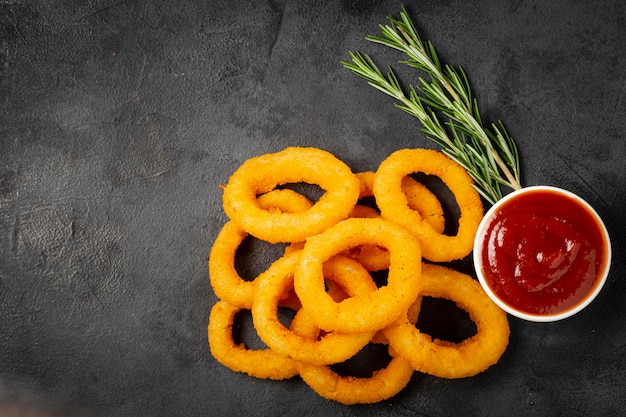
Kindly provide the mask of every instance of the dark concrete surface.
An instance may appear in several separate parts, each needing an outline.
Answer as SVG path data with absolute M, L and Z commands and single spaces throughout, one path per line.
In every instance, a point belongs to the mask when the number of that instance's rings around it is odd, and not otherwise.
M 512 331 L 509 348 L 496 366 L 471 379 L 445 380 L 416 373 L 407 388 L 391 400 L 374 405 L 346 407 L 320 398 L 298 378 L 281 382 L 258 380 L 227 370 L 211 357 L 206 340 L 207 316 L 216 299 L 207 277 L 206 262 L 212 242 L 224 222 L 219 185 L 247 158 L 293 145 L 327 148 L 356 170 L 374 170 L 384 157 L 400 147 L 434 147 L 419 131 L 418 122 L 393 107 L 391 101 L 340 66 L 350 49 L 369 53 L 383 66 L 402 58 L 396 53 L 363 40 L 365 35 L 376 34 L 386 15 L 400 12 L 399 1 L 348 0 L 332 1 L 238 1 L 0 0 L 0 408 L 0 414 L 19 409 L 28 414 L 117 417 L 264 416 L 614 416 L 626 407 L 626 322 L 624 246 L 626 89 L 626 3 L 618 0 L 590 1 L 406 1 L 422 35 L 434 42 L 444 62 L 465 67 L 486 120 L 501 119 L 520 145 L 525 185 L 548 184 L 566 188 L 586 198 L 602 215 L 613 238 L 613 267 L 604 291 L 583 313 L 562 322 L 541 325 L 510 319 Z M 406 80 L 417 74 L 400 70 Z

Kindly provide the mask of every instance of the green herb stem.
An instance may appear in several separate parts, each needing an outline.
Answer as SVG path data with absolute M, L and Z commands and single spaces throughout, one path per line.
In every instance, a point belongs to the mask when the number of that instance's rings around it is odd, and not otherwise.
M 390 25 L 380 25 L 382 36 L 366 36 L 370 41 L 390 47 L 406 54 L 407 59 L 400 62 L 428 74 L 429 79 L 420 77 L 418 85 L 409 85 L 406 94 L 392 68 L 385 76 L 368 55 L 360 52 L 349 52 L 352 62 L 342 62 L 345 67 L 366 80 L 368 84 L 397 100 L 396 107 L 419 119 L 422 124 L 421 131 L 442 147 L 442 151 L 466 169 L 475 182 L 475 187 L 486 200 L 493 204 L 502 197 L 501 185 L 516 190 L 521 188 L 519 157 L 516 145 L 500 121 L 488 127 L 484 126 L 479 113 L 477 101 L 472 95 L 467 75 L 461 67 L 442 66 L 432 43 L 422 41 L 404 7 L 398 19 L 389 16 Z M 446 117 L 447 121 L 442 123 L 439 115 Z

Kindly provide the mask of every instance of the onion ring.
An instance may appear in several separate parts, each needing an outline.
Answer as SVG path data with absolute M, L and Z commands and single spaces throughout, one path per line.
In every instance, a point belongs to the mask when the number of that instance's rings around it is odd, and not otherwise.
M 351 218 L 381 218 L 380 213 L 373 208 L 363 205 L 358 204 L 353 207 L 348 217 Z
M 242 242 L 248 235 L 235 221 L 229 221 L 222 228 L 218 234 L 211 250 L 208 263 L 210 281 L 216 295 L 221 299 L 246 309 L 251 309 L 255 288 L 255 280 L 249 281 L 243 279 L 235 269 L 235 257 L 237 249 Z M 309 209 L 313 204 L 307 198 L 296 192 L 288 189 L 276 189 L 258 197 L 259 206 L 269 211 L 292 212 L 303 212 Z
M 403 191 L 406 195 L 409 207 L 419 212 L 424 218 L 438 233 L 444 231 L 445 221 L 442 207 L 436 196 L 427 187 L 408 176 L 402 179 L 402 185 Z M 353 248 L 349 251 L 349 255 L 358 261 L 370 271 L 379 271 L 387 269 L 389 264 L 389 254 L 387 250 L 375 245 L 365 245 Z M 375 172 L 366 171 L 355 174 L 361 183 L 359 198 L 361 199 L 373 196 L 373 184 Z M 358 218 L 377 218 L 381 217 L 379 212 L 373 208 L 358 204 L 353 209 L 349 217 Z
M 307 239 L 295 272 L 294 287 L 304 309 L 311 311 L 318 326 L 326 331 L 357 332 L 379 330 L 392 322 L 400 315 L 407 310 L 420 291 L 421 251 L 419 242 L 410 232 L 398 225 L 381 219 L 368 219 L 350 218 L 340 222 L 320 234 Z M 386 248 L 390 254 L 389 270 L 387 284 L 370 293 L 351 297 L 337 304 L 325 291 L 322 265 L 334 255 L 358 246 L 367 244 L 374 244 Z
M 390 349 L 392 359 L 386 367 L 375 371 L 370 378 L 360 378 L 349 376 L 342 376 L 336 373 L 328 366 L 316 366 L 298 363 L 298 371 L 303 381 L 317 393 L 324 398 L 336 401 L 346 405 L 375 403 L 392 397 L 406 387 L 414 371 L 409 362 L 402 357 L 397 355 Z
M 321 340 L 305 338 L 283 326 L 277 317 L 277 309 L 280 295 L 287 291 L 293 284 L 293 273 L 300 257 L 300 253 L 293 253 L 276 261 L 267 271 L 260 275 L 252 310 L 253 321 L 258 334 L 262 341 L 279 354 L 290 357 L 297 361 L 315 365 L 323 365 L 341 362 L 350 358 L 366 345 L 373 336 L 376 331 L 369 331 L 349 334 L 336 332 L 328 333 Z M 350 295 L 363 295 L 376 290 L 376 286 L 366 270 L 358 262 L 346 257 L 338 256 L 329 260 L 324 266 L 324 276 L 328 279 L 333 280 Z M 307 313 L 304 309 L 300 309 L 295 316 Z
M 375 403 L 392 397 L 401 391 L 409 382 L 414 371 L 409 361 L 395 352 L 393 348 L 389 346 L 389 353 L 392 359 L 384 368 L 374 371 L 371 377 L 364 378 L 349 376 L 342 376 L 332 370 L 330 366 L 324 365 L 319 366 L 298 362 L 297 367 L 299 373 L 304 382 L 323 398 L 336 401 L 346 405 Z M 306 314 L 306 310 L 300 310 L 292 322 L 291 328 L 297 333 L 311 340 L 316 340 L 321 330 L 316 326 L 312 315 Z M 385 339 L 378 341 L 372 340 L 372 343 L 389 344 Z
M 245 231 L 258 238 L 272 243 L 301 241 L 320 232 L 348 216 L 358 199 L 360 183 L 357 178 L 346 164 L 328 152 L 317 148 L 308 148 L 290 147 L 276 153 L 263 155 L 246 160 L 232 175 L 224 188 L 223 197 L 224 210 L 229 218 L 236 221 Z M 326 191 L 310 209 L 301 213 L 277 213 L 259 208 L 256 197 L 281 185 L 302 182 L 318 185 Z
M 477 228 L 483 216 L 483 207 L 478 193 L 473 187 L 471 178 L 463 168 L 441 152 L 427 149 L 403 149 L 393 153 L 380 164 L 375 176 L 373 188 L 375 197 L 383 218 L 402 225 L 417 235 L 422 245 L 424 258 L 436 262 L 445 262 L 463 258 L 471 252 Z M 410 208 L 406 196 L 402 190 L 402 179 L 415 171 L 438 176 L 455 196 L 460 212 L 457 235 L 453 236 L 444 235 L 436 231 L 417 211 Z
M 364 171 L 355 173 L 355 177 L 356 176 L 360 183 L 359 196 L 359 200 L 364 198 L 373 196 L 373 184 L 375 173 L 371 171 Z
M 401 317 L 394 323 L 383 330 L 391 345 L 398 353 L 410 361 L 415 370 L 444 378 L 460 378 L 472 376 L 485 370 L 497 362 L 507 347 L 510 330 L 506 314 L 490 300 L 478 282 L 467 275 L 443 266 L 424 264 L 422 272 L 423 288 L 420 295 L 447 299 L 456 303 L 458 307 L 468 312 L 472 321 L 476 324 L 477 334 L 459 343 L 453 343 L 435 339 L 421 332 L 405 317 Z
M 361 245 L 344 252 L 346 255 L 356 260 L 361 264 L 369 271 L 379 271 L 387 269 L 389 265 L 389 253 L 386 249 L 376 245 Z M 349 217 L 352 218 L 380 218 L 380 213 L 371 207 L 357 204 L 353 209 Z
M 296 361 L 279 354 L 270 349 L 247 349 L 244 344 L 236 344 L 233 339 L 232 330 L 235 314 L 243 308 L 222 300 L 216 303 L 211 310 L 208 327 L 208 340 L 211 352 L 215 359 L 223 365 L 236 372 L 241 372 L 257 378 L 277 380 L 287 379 L 297 375 Z
M 438 233 L 443 233 L 445 226 L 445 219 L 443 209 L 439 200 L 426 186 L 409 176 L 405 176 L 402 180 L 401 185 L 403 191 L 407 199 L 408 207 L 418 212 L 423 219 Z
M 402 180 L 401 186 L 403 191 L 406 195 L 408 205 L 411 209 L 415 210 L 431 225 L 433 229 L 439 233 L 443 232 L 445 225 L 445 219 L 443 209 L 439 200 L 428 188 L 410 176 L 405 176 Z M 374 196 L 373 186 L 376 173 L 369 171 L 359 172 L 355 174 L 360 182 L 360 190 L 359 199 Z M 360 211 L 358 208 L 350 217 L 374 217 L 373 214 L 366 211 Z

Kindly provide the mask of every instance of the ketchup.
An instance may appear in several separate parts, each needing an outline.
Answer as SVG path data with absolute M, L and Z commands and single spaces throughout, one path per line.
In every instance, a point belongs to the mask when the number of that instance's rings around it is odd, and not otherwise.
M 601 226 L 587 208 L 574 199 L 553 190 L 538 189 L 518 196 L 504 203 L 495 213 L 486 229 L 486 236 L 481 255 L 484 275 L 490 289 L 506 303 L 529 314 L 556 314 L 572 309 L 594 290 L 606 266 L 608 246 L 604 239 Z

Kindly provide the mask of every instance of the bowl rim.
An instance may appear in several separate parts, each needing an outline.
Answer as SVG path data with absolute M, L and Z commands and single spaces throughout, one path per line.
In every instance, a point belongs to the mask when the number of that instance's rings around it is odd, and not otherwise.
M 545 185 L 535 185 L 521 188 L 506 195 L 490 207 L 483 217 L 477 229 L 473 247 L 473 262 L 476 275 L 482 287 L 492 301 L 509 314 L 528 321 L 537 322 L 552 322 L 565 319 L 576 314 L 588 306 L 598 295 L 606 283 L 610 270 L 612 258 L 612 250 L 610 236 L 604 222 L 598 213 L 586 200 L 572 192 L 558 187 Z M 599 277 L 599 281 L 591 292 L 580 302 L 575 306 L 565 311 L 553 314 L 532 314 L 517 309 L 505 302 L 493 292 L 482 272 L 482 258 L 481 254 L 484 242 L 484 231 L 496 211 L 508 201 L 526 193 L 540 190 L 554 192 L 572 198 L 585 207 L 596 221 L 601 230 L 606 246 L 606 258 L 602 273 Z

